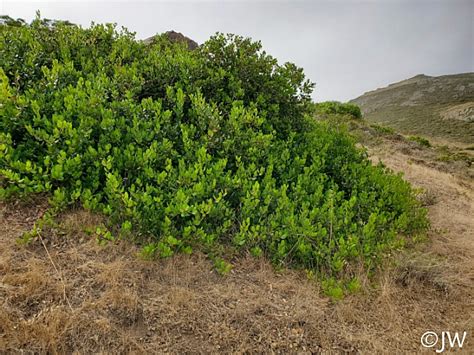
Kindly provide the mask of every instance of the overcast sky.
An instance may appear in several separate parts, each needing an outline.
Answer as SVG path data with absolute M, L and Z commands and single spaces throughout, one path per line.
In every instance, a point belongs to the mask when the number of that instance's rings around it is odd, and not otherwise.
M 142 39 L 169 30 L 178 31 L 200 43 L 216 32 L 234 33 L 260 40 L 267 52 L 282 61 L 291 61 L 304 68 L 307 77 L 317 84 L 313 96 L 316 101 L 331 100 L 345 101 L 357 97 L 365 92 L 418 74 L 439 75 L 474 71 L 474 0 L 391 0 L 275 1 L 96 1 L 42 1 L 0 0 L 0 13 L 31 20 L 38 8 L 44 18 L 67 20 L 88 27 L 92 21 L 97 23 L 112 22 L 136 32 L 137 38 Z

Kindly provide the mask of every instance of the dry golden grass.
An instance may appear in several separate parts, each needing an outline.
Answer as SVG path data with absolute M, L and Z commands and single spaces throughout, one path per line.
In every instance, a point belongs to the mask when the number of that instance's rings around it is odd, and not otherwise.
M 60 218 L 60 230 L 51 230 L 43 234 L 44 246 L 39 239 L 25 246 L 16 244 L 16 239 L 23 231 L 28 229 L 45 208 L 43 203 L 0 205 L 0 352 L 68 353 L 127 352 L 141 353 L 184 352 L 317 352 L 323 350 L 355 352 L 417 352 L 421 350 L 420 337 L 425 331 L 468 331 L 468 337 L 463 349 L 467 352 L 474 351 L 473 328 L 474 242 L 473 195 L 472 182 L 424 165 L 408 162 L 408 157 L 400 153 L 377 151 L 378 157 L 395 170 L 404 171 L 408 180 L 430 191 L 429 209 L 433 227 L 428 241 L 396 256 L 370 280 L 364 278 L 361 292 L 334 303 L 321 295 L 317 283 L 307 280 L 304 274 L 289 270 L 278 272 L 265 260 L 244 257 L 237 261 L 232 272 L 226 278 L 218 275 L 204 256 L 197 254 L 191 256 L 179 255 L 167 260 L 146 261 L 137 256 L 138 248 L 125 240 L 102 247 L 84 232 L 85 227 L 100 224 L 100 218 L 83 211 L 71 211 Z

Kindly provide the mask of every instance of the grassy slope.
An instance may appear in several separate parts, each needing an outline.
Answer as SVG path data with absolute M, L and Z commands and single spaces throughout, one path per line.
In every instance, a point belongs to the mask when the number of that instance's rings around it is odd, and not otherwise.
M 473 111 L 468 110 L 460 113 L 457 118 L 445 117 L 444 113 L 448 110 L 463 104 L 474 107 L 474 72 L 465 74 L 451 75 L 436 77 L 430 77 L 422 75 L 390 85 L 387 87 L 369 92 L 351 101 L 360 105 L 366 119 L 375 122 L 392 127 L 403 133 L 426 136 L 436 140 L 463 145 L 474 143 L 474 130 Z

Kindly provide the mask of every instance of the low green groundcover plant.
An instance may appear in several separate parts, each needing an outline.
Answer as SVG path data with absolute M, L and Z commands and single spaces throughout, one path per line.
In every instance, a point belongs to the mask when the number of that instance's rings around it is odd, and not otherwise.
M 343 130 L 311 119 L 310 95 L 313 88 L 301 69 L 290 63 L 281 64 L 262 50 L 261 44 L 239 36 L 216 34 L 194 51 L 189 50 L 185 44 L 173 43 L 165 36 L 157 36 L 151 45 L 135 40 L 134 34 L 110 25 L 93 25 L 86 29 L 66 22 L 42 20 L 39 16 L 30 25 L 18 20 L 0 25 L 0 194 L 2 199 L 43 194 L 50 196 L 49 218 L 74 205 L 107 215 L 110 230 L 98 229 L 102 240 L 110 240 L 121 235 L 130 235 L 143 244 L 143 254 L 167 257 L 178 251 L 187 252 L 198 249 L 208 254 L 223 273 L 231 269 L 225 258 L 225 250 L 244 251 L 266 256 L 276 264 L 296 267 L 337 278 L 363 263 L 369 269 L 374 267 L 387 250 L 399 246 L 405 236 L 421 232 L 428 226 L 425 214 L 408 183 L 381 165 L 373 166 L 365 154 Z M 35 236 L 45 219 L 38 221 L 28 237 Z
M 347 116 L 354 119 L 362 119 L 362 114 L 359 106 L 355 104 L 349 103 L 343 103 L 336 101 L 327 101 L 325 102 L 315 103 L 314 106 L 315 113 L 319 115 L 336 115 Z
M 409 136 L 408 139 L 417 143 L 421 146 L 423 147 L 430 148 L 431 146 L 431 144 L 429 140 L 425 138 L 418 136 Z

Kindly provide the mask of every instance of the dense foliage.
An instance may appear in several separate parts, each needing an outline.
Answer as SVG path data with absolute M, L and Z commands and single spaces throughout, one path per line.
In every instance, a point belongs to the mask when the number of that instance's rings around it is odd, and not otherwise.
M 398 243 L 397 235 L 419 232 L 426 227 L 426 218 L 408 183 L 380 166 L 373 166 L 348 135 L 338 128 L 314 121 L 309 115 L 312 84 L 306 81 L 302 70 L 289 62 L 282 65 L 262 50 L 260 43 L 237 36 L 217 34 L 193 52 L 161 35 L 150 46 L 135 40 L 133 34 L 110 25 L 94 25 L 86 29 L 62 22 L 47 22 L 37 19 L 28 25 L 0 26 L 0 171 L 1 197 L 49 193 L 52 214 L 74 204 L 109 216 L 111 231 L 102 233 L 109 239 L 131 232 L 145 242 L 144 253 L 168 256 L 178 250 L 190 252 L 197 247 L 212 256 L 221 270 L 226 271 L 229 266 L 221 259 L 224 246 L 265 255 L 274 261 L 336 276 L 362 260 L 370 268 L 385 251 Z
M 327 102 L 322 102 L 314 104 L 314 109 L 317 114 L 330 115 L 337 115 L 350 116 L 351 118 L 358 119 L 362 118 L 362 114 L 359 106 L 355 104 L 351 103 L 343 103 L 336 101 L 325 101 Z

